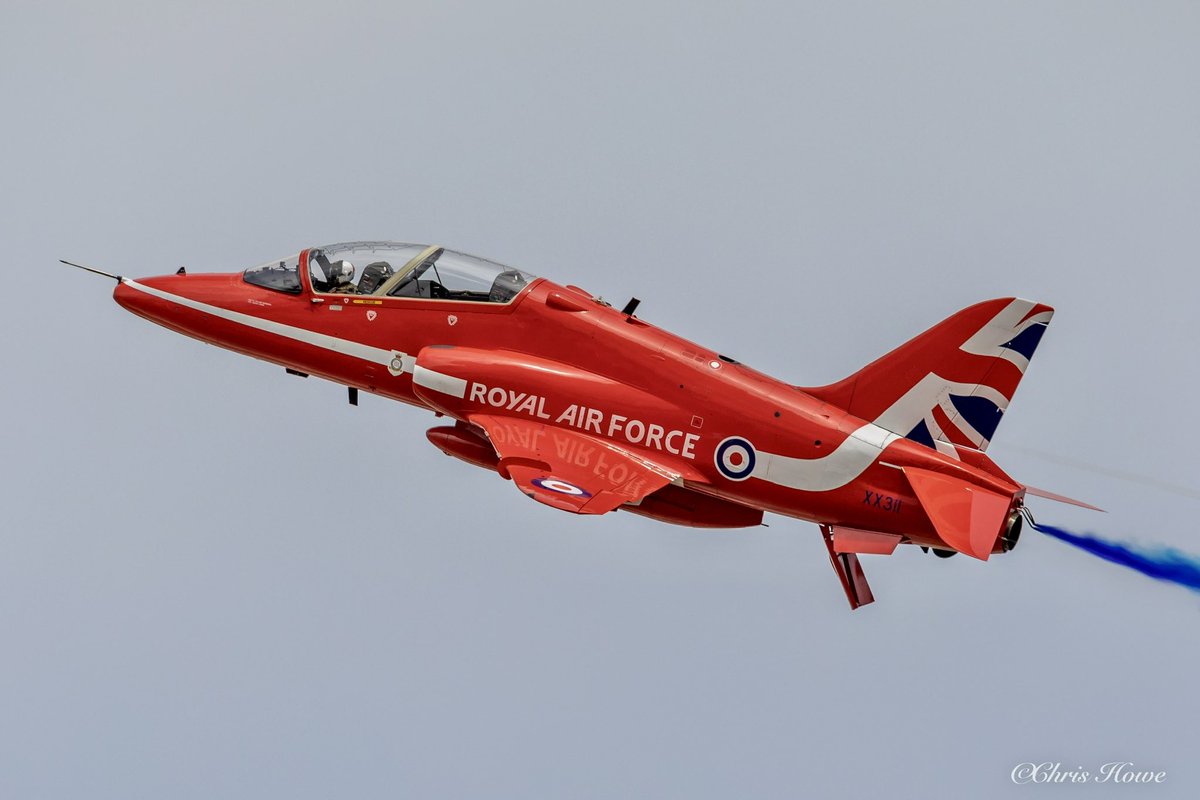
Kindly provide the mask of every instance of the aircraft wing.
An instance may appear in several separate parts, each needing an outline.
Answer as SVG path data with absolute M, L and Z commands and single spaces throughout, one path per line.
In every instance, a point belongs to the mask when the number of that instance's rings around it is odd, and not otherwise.
M 469 421 L 484 430 L 500 459 L 498 469 L 503 476 L 511 478 L 521 491 L 532 498 L 551 507 L 578 514 L 604 514 L 626 503 L 637 503 L 646 496 L 680 477 L 682 473 L 580 432 L 546 425 L 536 420 L 478 414 L 469 416 Z

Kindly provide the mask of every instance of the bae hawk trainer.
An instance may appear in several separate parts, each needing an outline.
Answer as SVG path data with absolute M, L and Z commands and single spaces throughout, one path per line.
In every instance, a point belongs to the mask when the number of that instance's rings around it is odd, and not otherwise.
M 427 430 L 428 440 L 449 455 L 501 475 L 529 498 L 574 514 L 602 514 L 619 509 L 671 523 L 708 529 L 758 526 L 766 511 L 819 524 L 833 568 L 853 609 L 873 601 L 858 555 L 893 553 L 898 545 L 915 545 L 944 557 L 960 553 L 983 560 L 1017 545 L 1027 493 L 1082 504 L 1026 486 L 1007 475 L 984 453 L 1052 316 L 1050 306 L 1017 298 L 992 299 L 966 308 L 841 381 L 822 387 L 796 387 L 656 327 L 635 315 L 636 299 L 619 311 L 588 292 L 441 246 L 379 241 L 331 244 L 230 274 L 176 274 L 136 280 L 85 267 L 118 280 L 113 298 L 125 309 L 172 330 L 286 368 L 291 375 L 316 376 L 347 386 L 351 404 L 364 391 L 428 409 L 453 422 Z

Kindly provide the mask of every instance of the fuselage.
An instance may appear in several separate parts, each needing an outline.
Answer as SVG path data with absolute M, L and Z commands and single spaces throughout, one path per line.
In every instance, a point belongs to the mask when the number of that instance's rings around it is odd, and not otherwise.
M 305 250 L 298 259 L 299 290 L 281 291 L 248 282 L 242 274 L 177 274 L 120 283 L 113 296 L 123 307 L 147 319 L 194 338 L 300 372 L 465 420 L 467 412 L 535 419 L 549 426 L 581 432 L 652 460 L 676 464 L 687 489 L 742 505 L 823 524 L 902 535 L 905 542 L 945 547 L 902 470 L 907 466 L 951 475 L 1019 500 L 1020 487 L 999 474 L 888 432 L 789 385 L 607 305 L 579 289 L 540 279 L 528 280 L 508 302 L 492 303 L 433 297 L 321 292 L 315 287 Z M 446 400 L 419 379 L 422 365 L 454 363 L 455 351 L 508 353 L 505 369 L 484 366 L 487 359 L 461 360 L 456 378 L 466 382 L 461 396 Z M 444 375 L 445 369 L 429 367 L 426 374 Z

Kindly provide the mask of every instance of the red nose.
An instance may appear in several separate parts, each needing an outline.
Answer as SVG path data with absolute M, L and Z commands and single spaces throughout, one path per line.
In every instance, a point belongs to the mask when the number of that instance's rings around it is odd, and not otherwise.
M 123 278 L 114 291 L 114 300 L 125 309 L 152 322 L 183 334 L 225 346 L 221 330 L 231 325 L 222 318 L 232 313 L 229 307 L 245 303 L 245 286 L 241 279 L 241 273 L 220 273 L 193 275 L 178 273 L 141 279 Z
M 142 279 L 123 278 L 114 290 L 113 297 L 118 304 L 129 311 L 148 320 L 180 332 L 189 333 L 189 324 L 196 315 L 187 304 L 202 286 L 202 282 L 195 279 L 190 280 L 182 276 L 169 275 Z
M 113 293 L 114 300 L 122 307 L 134 313 L 139 313 L 139 301 L 144 295 L 130 287 L 127 283 L 127 279 L 122 278 L 116 287 Z

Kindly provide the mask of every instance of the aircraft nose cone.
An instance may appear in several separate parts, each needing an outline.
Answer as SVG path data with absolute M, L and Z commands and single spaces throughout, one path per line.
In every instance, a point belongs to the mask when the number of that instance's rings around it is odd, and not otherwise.
M 164 286 L 170 279 L 166 277 L 154 277 L 135 280 L 123 277 L 114 290 L 113 298 L 120 306 L 137 315 L 160 324 L 175 320 L 179 315 L 177 307 L 156 295 L 170 287 Z
M 209 341 L 212 316 L 209 312 L 215 307 L 229 302 L 227 295 L 241 275 L 218 274 L 190 276 L 179 273 L 137 279 L 123 278 L 112 293 L 114 301 L 128 311 L 147 320 L 184 334 Z
M 135 303 L 140 294 L 128 286 L 125 279 L 121 279 L 114 290 L 113 294 L 113 298 L 119 305 L 128 310 L 136 312 Z

